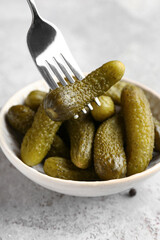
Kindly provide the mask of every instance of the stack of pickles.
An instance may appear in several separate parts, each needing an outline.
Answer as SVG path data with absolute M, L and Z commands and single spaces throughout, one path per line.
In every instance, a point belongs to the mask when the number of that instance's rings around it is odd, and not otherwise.
M 89 74 L 86 78 L 81 81 L 77 81 L 64 87 L 62 86 L 48 93 L 36 90 L 29 93 L 23 105 L 12 106 L 9 110 L 6 117 L 8 123 L 17 133 L 22 135 L 21 150 L 21 160 L 29 166 L 34 166 L 38 164 L 43 164 L 44 172 L 48 175 L 54 177 L 68 180 L 87 181 L 110 180 L 129 176 L 144 171 L 147 167 L 152 158 L 152 154 L 154 150 L 154 144 L 156 151 L 160 151 L 160 123 L 152 117 L 149 103 L 143 91 L 135 85 L 128 83 L 124 81 L 120 81 L 124 74 L 125 68 L 123 64 L 119 61 L 110 61 Z M 89 112 L 86 107 L 88 103 L 91 103 L 93 110 Z M 94 101 L 95 97 L 99 98 L 99 107 Z M 81 112 L 82 109 L 88 111 L 87 115 Z

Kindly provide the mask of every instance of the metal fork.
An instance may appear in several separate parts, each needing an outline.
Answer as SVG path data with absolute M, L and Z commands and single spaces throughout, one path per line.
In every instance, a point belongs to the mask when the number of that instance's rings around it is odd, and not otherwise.
M 32 14 L 32 23 L 28 32 L 27 37 L 27 43 L 32 57 L 38 69 L 52 90 L 59 87 L 58 83 L 56 79 L 64 86 L 68 84 L 65 78 L 67 78 L 69 82 L 73 84 L 75 81 L 73 76 L 75 76 L 78 80 L 82 80 L 85 76 L 81 71 L 73 57 L 68 47 L 60 30 L 54 25 L 43 19 L 39 14 L 34 0 L 27 0 L 31 10 Z M 95 98 L 95 102 L 100 106 L 100 102 L 98 98 Z M 89 110 L 93 110 L 92 104 L 88 103 Z M 86 108 L 81 109 L 85 115 L 87 112 Z M 78 118 L 77 114 L 74 118 Z

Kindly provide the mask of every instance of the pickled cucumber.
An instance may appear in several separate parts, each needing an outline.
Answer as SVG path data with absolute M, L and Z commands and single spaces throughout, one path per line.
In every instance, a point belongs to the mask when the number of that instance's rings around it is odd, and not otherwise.
M 33 166 L 39 164 L 43 159 L 46 155 L 50 149 L 52 143 L 56 133 L 59 128 L 61 124 L 61 122 L 55 122 L 50 119 L 46 114 L 43 108 L 43 105 L 41 104 L 38 110 L 35 115 L 33 123 L 31 128 L 29 129 L 24 137 L 21 147 L 21 158 L 23 162 L 30 166 Z
M 22 105 L 17 105 L 13 106 L 9 109 L 7 114 L 6 115 L 7 122 L 8 122 L 11 127 L 17 131 L 22 134 L 25 134 L 27 131 L 31 126 L 33 122 L 34 116 L 35 113 L 29 107 Z
M 58 88 L 52 91 L 45 97 L 44 102 L 44 107 L 48 115 L 52 120 L 57 121 L 61 121 L 69 119 L 75 115 L 83 109 L 87 104 L 94 100 L 95 97 L 101 96 L 105 92 L 113 85 L 121 79 L 124 73 L 125 69 L 124 64 L 119 61 L 112 61 L 105 64 L 101 67 L 91 73 L 87 76 L 81 81 L 77 81 L 73 84 L 68 85 L 64 87 Z
M 141 89 L 133 85 L 129 85 L 124 88 L 122 92 L 121 103 L 123 114 L 125 124 L 126 138 L 126 145 L 127 167 L 127 176 L 134 174 L 144 171 L 147 167 L 149 163 L 152 158 L 152 154 L 154 145 L 154 127 L 152 115 L 149 103 L 146 97 Z
M 154 122 L 155 136 L 155 150 L 159 152 L 160 152 L 160 122 L 155 118 L 153 118 Z
M 30 92 L 25 100 L 25 105 L 29 106 L 31 109 L 36 110 L 37 110 L 40 105 L 41 104 L 43 100 L 46 95 L 46 92 L 44 92 L 39 90 L 35 90 Z
M 126 162 L 126 158 L 123 145 L 123 128 L 122 123 L 123 125 L 122 119 L 120 115 L 114 115 L 114 116 L 102 123 L 98 129 L 95 136 L 94 145 L 94 162 L 95 170 L 98 176 L 103 180 L 107 180 L 120 178 L 125 177 L 127 168 L 125 167 L 127 166 Z
M 92 157 L 92 145 L 94 136 L 95 128 L 93 121 L 90 116 L 91 115 L 87 115 L 81 114 L 81 115 L 78 120 L 77 118 L 76 120 L 74 119 L 68 120 L 67 125 L 67 129 L 69 134 L 71 147 L 70 152 L 71 160 L 74 164 L 76 166 L 83 169 L 87 168 L 90 166 Z
M 56 135 L 53 140 L 50 150 L 47 155 L 47 157 L 61 157 L 68 158 L 70 157 L 69 150 L 63 140 L 57 135 Z
M 98 178 L 93 168 L 91 168 L 83 170 L 76 167 L 73 164 L 70 160 L 64 158 L 56 157 L 51 157 L 47 159 L 46 158 L 44 165 L 44 172 L 48 175 L 52 177 L 54 177 L 69 180 L 85 181 L 89 181 L 98 180 Z
M 101 96 L 100 95 L 99 100 L 101 104 L 101 106 L 99 106 L 94 102 L 92 103 L 93 109 L 91 112 L 91 113 L 93 117 L 96 121 L 100 121 L 101 122 L 112 116 L 114 114 L 115 110 L 114 102 L 112 100 L 109 96 Z
M 109 96 L 111 97 L 115 104 L 120 105 L 121 103 L 121 94 L 123 89 L 126 85 L 131 84 L 123 81 L 119 81 L 121 82 L 118 82 L 109 89 L 104 95 Z

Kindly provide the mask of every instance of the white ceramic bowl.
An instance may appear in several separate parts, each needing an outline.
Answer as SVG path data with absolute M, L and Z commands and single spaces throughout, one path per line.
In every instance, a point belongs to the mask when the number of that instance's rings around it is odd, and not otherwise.
M 75 196 L 92 197 L 108 195 L 120 192 L 136 186 L 139 183 L 145 180 L 153 175 L 160 170 L 160 157 L 155 155 L 148 168 L 148 169 L 141 173 L 136 174 L 126 178 L 106 181 L 84 182 L 60 179 L 51 177 L 46 175 L 43 171 L 41 164 L 40 164 L 33 168 L 26 165 L 20 160 L 19 156 L 20 150 L 13 136 L 9 131 L 6 124 L 5 117 L 8 110 L 12 105 L 21 104 L 29 92 L 36 89 L 47 91 L 48 87 L 46 83 L 42 80 L 33 83 L 27 86 L 18 92 L 10 98 L 2 109 L 0 115 L 0 144 L 3 151 L 6 156 L 9 160 L 20 172 L 33 181 L 39 184 L 44 187 L 57 192 Z M 160 120 L 160 96 L 156 93 L 144 86 L 136 82 L 124 79 L 127 81 L 132 82 L 142 88 L 145 92 L 150 102 L 152 111 L 154 116 Z

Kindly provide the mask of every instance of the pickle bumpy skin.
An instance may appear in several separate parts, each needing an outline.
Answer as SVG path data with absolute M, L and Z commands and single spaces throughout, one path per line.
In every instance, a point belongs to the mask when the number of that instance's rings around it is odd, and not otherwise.
M 10 126 L 18 132 L 24 135 L 31 126 L 33 122 L 34 116 L 35 113 L 29 107 L 22 105 L 15 105 L 10 108 L 6 116 L 8 122 Z
M 70 154 L 71 158 L 71 160 L 74 164 L 76 166 L 83 169 L 87 168 L 90 166 L 92 157 L 92 145 L 94 136 L 95 128 L 92 118 L 88 115 L 81 114 L 81 115 L 78 120 L 77 118 L 76 120 L 74 119 L 68 120 L 67 125 L 67 129 L 69 134 L 71 146 Z
M 152 115 L 149 103 L 145 95 L 141 89 L 133 85 L 127 85 L 122 92 L 121 103 L 125 125 L 126 137 L 126 145 L 127 167 L 127 176 L 132 175 L 144 171 L 147 167 L 149 163 L 152 158 L 153 149 L 154 145 L 154 127 Z
M 38 110 L 35 115 L 33 123 L 31 128 L 29 129 L 24 137 L 21 147 L 21 158 L 23 162 L 30 166 L 33 166 L 39 164 L 43 159 L 46 155 L 50 149 L 52 143 L 56 133 L 58 130 L 61 124 L 61 122 L 55 122 L 50 119 L 46 114 L 43 108 L 43 105 L 41 104 Z
M 52 91 L 45 97 L 44 102 L 44 106 L 46 113 L 50 116 L 52 120 L 56 121 L 60 121 L 67 120 L 71 118 L 82 110 L 86 105 L 94 100 L 94 98 L 102 95 L 113 85 L 117 82 L 120 81 L 124 73 L 125 69 L 124 64 L 119 61 L 112 61 L 103 65 L 99 68 L 92 72 L 81 81 L 77 81 L 73 84 L 70 84 L 64 87 L 58 88 Z
M 87 181 L 91 181 L 98 180 L 98 178 L 93 168 L 90 168 L 83 170 L 76 167 L 75 167 L 71 161 L 67 159 L 58 157 L 51 157 L 47 159 L 46 158 L 44 165 L 44 172 L 48 175 L 52 177 L 60 178 L 63 179 L 68 180 Z
M 123 131 L 122 118 L 118 115 L 116 115 L 101 124 L 97 131 L 94 142 L 94 162 L 95 170 L 99 177 L 103 180 L 107 180 L 120 178 L 125 177 L 126 173 L 126 158 L 123 145 Z

